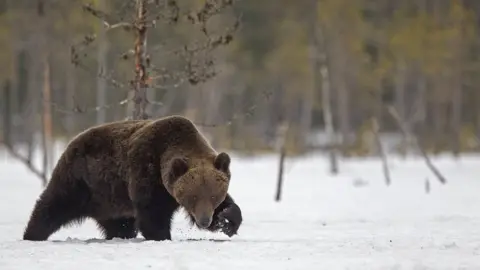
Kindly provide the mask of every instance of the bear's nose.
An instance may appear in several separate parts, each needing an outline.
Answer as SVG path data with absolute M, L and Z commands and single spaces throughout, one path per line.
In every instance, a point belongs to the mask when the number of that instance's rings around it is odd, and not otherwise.
M 205 216 L 201 216 L 197 222 L 199 226 L 203 228 L 208 228 L 206 227 L 210 226 L 212 220 L 210 216 L 204 215 Z

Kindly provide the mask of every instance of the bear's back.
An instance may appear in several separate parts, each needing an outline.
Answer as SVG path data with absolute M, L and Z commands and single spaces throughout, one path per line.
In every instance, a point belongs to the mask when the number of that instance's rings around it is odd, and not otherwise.
M 156 134 L 154 137 L 159 139 L 154 143 L 157 145 L 161 145 L 162 160 L 169 159 L 175 156 L 183 156 L 187 157 L 191 160 L 196 159 L 211 159 L 216 156 L 216 152 L 206 138 L 192 121 L 182 116 L 174 115 L 154 121 L 142 129 L 154 130 Z
M 75 152 L 76 155 L 81 154 L 91 156 L 103 155 L 108 154 L 109 156 L 113 156 L 123 151 L 127 147 L 130 136 L 139 129 L 151 122 L 147 120 L 128 120 L 124 121 L 117 121 L 92 127 L 80 133 L 70 141 L 65 152 Z
M 57 167 L 60 169 L 68 167 L 74 178 L 81 179 L 86 182 L 90 187 L 113 179 L 123 179 L 127 172 L 126 163 L 128 142 L 129 138 L 135 131 L 149 123 L 149 121 L 143 120 L 130 120 L 126 121 L 118 121 L 92 127 L 80 133 L 70 141 L 65 150 L 60 158 L 59 163 L 65 164 Z

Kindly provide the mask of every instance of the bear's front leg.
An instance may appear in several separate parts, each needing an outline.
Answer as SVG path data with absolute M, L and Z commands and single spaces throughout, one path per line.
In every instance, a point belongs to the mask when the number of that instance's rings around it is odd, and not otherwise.
M 136 222 L 136 226 L 145 239 L 158 241 L 171 240 L 171 222 L 175 211 L 178 207 L 178 203 L 167 192 L 162 186 L 152 184 L 147 188 L 142 188 L 142 186 L 136 185 L 132 185 L 133 193 L 132 200 L 135 212 Z
M 234 201 L 231 196 L 227 194 L 226 198 L 217 208 L 214 212 L 212 223 L 207 230 L 214 231 L 220 230 L 228 236 L 231 237 L 236 234 L 243 220 L 241 210 L 237 204 Z
M 171 240 L 171 219 L 170 215 L 160 211 L 154 207 L 136 205 L 136 215 L 137 227 L 145 239 L 146 240 L 152 240 L 156 241 Z

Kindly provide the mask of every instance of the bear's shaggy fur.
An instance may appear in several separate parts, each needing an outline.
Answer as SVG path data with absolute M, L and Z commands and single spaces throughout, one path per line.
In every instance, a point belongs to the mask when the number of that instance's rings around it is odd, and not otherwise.
M 86 218 L 93 218 L 106 239 L 119 238 L 135 238 L 139 230 L 146 240 L 171 240 L 171 221 L 174 213 L 181 206 L 186 210 L 192 220 L 199 228 L 215 231 L 221 230 L 230 237 L 236 233 L 242 221 L 242 217 L 240 209 L 227 192 L 230 179 L 230 159 L 227 153 L 217 153 L 206 140 L 191 121 L 181 116 L 172 116 L 154 120 L 134 120 L 114 122 L 90 128 L 77 136 L 71 141 L 59 159 L 47 186 L 36 203 L 23 236 L 24 240 L 42 241 L 62 227 L 73 222 L 80 222 Z

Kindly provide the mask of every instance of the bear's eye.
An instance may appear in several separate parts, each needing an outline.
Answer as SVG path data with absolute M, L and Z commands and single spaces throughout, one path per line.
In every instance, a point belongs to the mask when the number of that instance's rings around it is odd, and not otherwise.
M 216 200 L 216 197 L 215 196 L 211 196 L 212 201 L 213 200 Z
M 196 201 L 197 200 L 197 196 L 193 196 L 192 199 L 194 201 Z

